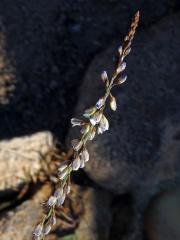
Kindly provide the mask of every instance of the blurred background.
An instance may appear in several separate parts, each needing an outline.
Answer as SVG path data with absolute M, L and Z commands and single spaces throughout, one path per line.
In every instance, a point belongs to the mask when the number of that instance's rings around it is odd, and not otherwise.
M 1 177 L 0 196 L 0 240 L 17 240 L 30 239 L 32 227 L 36 222 L 38 212 L 42 215 L 40 203 L 50 194 L 52 186 L 48 183 L 49 177 L 43 175 L 41 183 L 36 180 L 32 181 L 32 176 L 37 175 L 42 169 L 42 163 L 36 151 L 43 149 L 41 153 L 46 157 L 47 164 L 51 161 L 47 156 L 55 138 L 60 144 L 61 149 L 65 150 L 65 141 L 70 124 L 70 119 L 73 115 L 79 96 L 79 89 L 90 65 L 93 60 L 99 53 L 103 52 L 115 42 L 121 42 L 127 32 L 132 17 L 136 11 L 140 9 L 141 17 L 137 35 L 157 26 L 157 33 L 164 38 L 174 33 L 175 42 L 171 43 L 171 47 L 169 51 L 173 55 L 162 54 L 162 58 L 169 59 L 163 67 L 163 71 L 168 74 L 170 68 L 172 72 L 172 79 L 176 79 L 175 89 L 180 89 L 178 57 L 180 41 L 180 14 L 180 2 L 176 0 L 141 0 L 137 1 L 125 0 L 40 0 L 36 1 L 32 0 L 0 0 L 0 170 Z M 135 213 L 132 204 L 136 195 L 131 196 L 128 191 L 121 196 L 113 191 L 113 201 L 105 190 L 97 185 L 97 192 L 85 188 L 96 186 L 96 182 L 88 177 L 85 172 L 81 172 L 79 176 L 75 176 L 73 191 L 75 202 L 68 201 L 66 210 L 75 221 L 66 218 L 58 224 L 65 230 L 56 229 L 49 239 L 66 239 L 99 240 L 111 239 L 134 240 L 138 239 L 161 240 L 180 239 L 179 225 L 180 215 L 180 192 L 178 187 L 178 176 L 172 176 L 173 180 L 165 191 L 159 193 L 157 189 L 151 189 L 151 195 L 158 193 L 145 212 L 148 217 L 143 220 L 133 222 L 132 217 Z M 90 212 L 102 205 L 104 198 L 108 205 L 111 201 L 111 210 L 101 213 L 100 220 L 105 223 L 93 231 L 94 217 Z M 74 233 L 80 224 L 80 217 L 84 211 L 88 212 L 88 222 L 82 229 L 90 227 L 91 230 L 82 230 L 76 237 Z M 180 100 L 175 94 L 175 99 L 171 103 L 172 107 L 168 113 L 178 112 Z M 151 72 L 151 76 L 155 76 L 154 80 L 158 84 L 159 74 Z M 175 127 L 176 140 L 180 139 L 179 130 Z M 141 65 L 143 69 L 143 56 L 139 50 L 139 57 L 142 61 Z M 150 34 L 143 38 L 157 40 Z M 137 218 L 142 215 L 141 208 L 137 210 Z M 172 178 L 167 168 L 167 180 Z M 93 206 L 94 198 L 101 200 Z M 88 202 L 87 207 L 82 207 L 84 201 Z M 156 44 L 156 50 L 161 49 L 161 45 Z M 166 30 L 166 21 L 168 26 L 172 31 Z M 179 145 L 175 152 L 179 155 Z M 174 168 L 179 169 L 177 161 Z M 139 205 L 143 201 L 140 194 L 140 198 Z M 27 221 L 29 226 L 24 226 Z M 162 98 L 159 93 L 158 99 Z M 69 205 L 72 209 L 70 214 Z M 161 27 L 161 22 L 165 22 Z M 104 236 L 101 232 L 106 232 Z M 146 48 L 145 44 L 141 47 Z M 174 144 L 169 147 L 173 148 Z

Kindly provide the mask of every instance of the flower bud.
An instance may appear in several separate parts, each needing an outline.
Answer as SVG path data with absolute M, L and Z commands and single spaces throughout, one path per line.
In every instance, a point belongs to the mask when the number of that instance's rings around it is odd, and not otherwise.
M 122 46 L 119 46 L 118 51 L 120 56 L 122 53 Z
M 85 147 L 82 151 L 80 156 L 83 161 L 84 159 L 84 163 L 85 162 L 89 161 L 89 154 L 86 148 Z
M 108 79 L 107 72 L 105 71 L 104 70 L 101 74 L 101 79 L 104 81 L 102 82 L 106 82 Z
M 57 206 L 60 206 L 64 203 L 66 196 L 64 192 L 62 196 L 57 198 Z
M 114 111 L 116 111 L 117 107 L 116 101 L 115 96 L 114 98 L 111 94 L 110 97 L 110 108 Z
M 58 170 L 58 171 L 62 172 L 63 171 L 67 168 L 68 164 L 66 162 L 62 162 L 59 167 Z
M 77 140 L 79 139 L 75 139 L 71 141 L 72 146 L 75 151 L 79 151 L 81 148 L 83 143 L 82 142 L 82 141 Z
M 91 124 L 94 125 L 98 124 L 100 122 L 102 115 L 102 113 L 100 112 L 96 112 L 90 119 Z
M 79 168 L 81 164 L 81 162 L 79 156 L 78 156 L 73 160 L 72 165 L 72 170 L 77 171 Z
M 96 108 L 99 109 L 104 105 L 104 98 L 100 98 L 96 104 Z
M 85 110 L 85 111 L 83 115 L 84 117 L 89 118 L 96 112 L 96 107 L 92 107 L 90 108 Z
M 51 196 L 48 200 L 48 206 L 54 206 L 56 204 L 57 198 L 55 196 Z
M 117 70 L 117 74 L 118 74 L 123 71 L 125 70 L 126 66 L 126 62 L 124 62 L 117 68 L 116 72 Z
M 43 229 L 42 224 L 39 224 L 35 229 L 33 233 L 36 237 L 37 235 L 37 237 L 42 235 L 42 231 Z
M 46 225 L 43 231 L 44 235 L 48 235 L 48 234 L 51 230 L 51 225 L 47 224 L 49 225 Z

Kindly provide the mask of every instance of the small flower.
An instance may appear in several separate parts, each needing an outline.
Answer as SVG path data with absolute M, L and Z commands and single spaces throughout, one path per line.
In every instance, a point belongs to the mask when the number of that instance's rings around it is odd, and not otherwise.
M 94 127 L 90 133 L 89 131 L 87 138 L 89 139 L 87 140 L 91 140 L 90 141 L 94 139 L 96 132 L 96 128 Z
M 97 102 L 96 104 L 96 108 L 99 109 L 104 105 L 104 98 L 100 98 Z
M 119 46 L 118 51 L 120 56 L 122 53 L 122 46 Z
M 83 121 L 76 118 L 72 118 L 71 121 L 72 127 L 79 126 L 81 126 L 85 123 Z
M 67 176 L 69 169 L 68 171 L 68 167 L 66 170 L 62 172 L 58 172 L 58 177 L 61 181 L 62 180 Z
M 125 56 L 129 55 L 130 51 L 131 53 L 131 48 L 129 47 L 125 52 Z
M 88 124 L 83 126 L 82 125 L 81 131 L 80 129 L 81 134 L 85 134 L 89 131 L 90 127 L 90 125 Z
M 117 73 L 118 74 L 123 71 L 125 70 L 126 66 L 126 62 L 123 62 L 117 69 L 116 71 Z
M 54 225 L 55 225 L 57 221 L 56 222 L 56 218 L 57 217 L 53 216 L 51 218 L 51 224 Z
M 64 203 L 66 196 L 64 192 L 63 195 L 61 197 L 57 198 L 57 206 L 60 206 Z
M 99 133 L 103 133 L 103 132 L 108 130 L 109 128 L 109 123 L 106 117 L 103 115 L 101 119 L 100 123 L 98 127 L 98 131 Z
M 65 189 L 64 187 L 64 192 L 65 194 L 69 194 L 70 192 L 70 185 L 66 184 Z
M 80 168 L 84 168 L 85 166 L 85 162 L 82 158 L 81 161 Z
M 51 196 L 48 200 L 48 206 L 54 206 L 56 204 L 57 198 L 55 196 Z
M 51 230 L 51 225 L 49 224 L 47 225 L 46 225 L 43 231 L 44 235 L 48 235 L 48 234 Z
M 116 101 L 115 96 L 114 98 L 111 94 L 110 97 L 110 108 L 114 111 L 116 111 L 117 107 Z
M 82 151 L 80 156 L 81 160 L 85 160 L 83 161 L 85 162 L 89 161 L 89 154 L 86 148 L 85 147 Z
M 62 162 L 59 167 L 58 170 L 60 172 L 64 171 L 68 166 L 69 165 L 65 162 Z
M 102 82 L 106 82 L 108 80 L 108 76 L 106 71 L 103 71 L 101 74 L 101 79 L 104 81 Z
M 58 198 L 63 197 L 61 196 L 65 193 L 63 193 L 63 189 L 62 188 L 58 188 L 58 190 L 57 188 L 54 194 L 55 197 Z
M 35 229 L 33 233 L 34 235 L 38 237 L 42 235 L 42 232 L 43 228 L 42 224 L 39 224 Z
M 99 112 L 99 111 L 95 113 L 90 119 L 91 124 L 94 125 L 98 124 L 100 121 L 102 116 L 102 112 Z
M 79 151 L 81 148 L 83 143 L 82 142 L 82 141 L 77 140 L 79 139 L 75 139 L 71 141 L 72 146 L 75 151 Z
M 90 108 L 85 110 L 85 111 L 83 115 L 84 117 L 89 118 L 96 112 L 96 107 L 92 107 Z
M 123 84 L 127 79 L 127 75 L 124 75 L 120 77 L 118 81 L 118 84 Z
M 72 165 L 72 170 L 77 171 L 79 168 L 81 164 L 81 162 L 79 156 L 78 156 L 73 160 Z

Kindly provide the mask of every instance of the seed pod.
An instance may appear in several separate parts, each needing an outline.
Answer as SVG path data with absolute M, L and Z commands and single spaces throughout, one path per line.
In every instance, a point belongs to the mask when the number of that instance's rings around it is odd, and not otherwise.
M 95 113 L 97 109 L 95 108 L 97 107 L 92 107 L 90 108 L 85 110 L 84 114 L 83 115 L 84 117 L 89 118 Z
M 42 224 L 41 224 L 37 225 L 37 226 L 34 231 L 33 234 L 38 237 L 42 235 L 42 232 L 43 228 Z
M 110 97 L 110 108 L 114 111 L 116 111 L 117 107 L 116 101 L 115 96 L 114 98 L 111 94 Z
M 96 108 L 99 109 L 104 105 L 104 98 L 100 98 L 97 102 L 96 104 Z
M 71 141 L 72 146 L 75 151 L 79 151 L 81 148 L 83 143 L 82 142 L 82 141 L 77 140 L 79 139 L 75 139 Z
M 72 165 L 72 170 L 77 171 L 79 169 L 81 162 L 79 156 L 78 156 L 73 160 Z
M 48 206 L 54 206 L 56 204 L 57 198 L 55 196 L 51 196 L 48 200 Z

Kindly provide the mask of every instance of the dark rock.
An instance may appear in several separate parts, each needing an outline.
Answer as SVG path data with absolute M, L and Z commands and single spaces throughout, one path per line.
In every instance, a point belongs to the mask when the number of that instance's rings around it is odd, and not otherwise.
M 65 1 L 61 0 L 39 0 L 38 2 L 17 0 L 16 2 L 9 0 L 1 0 L 0 5 L 1 35 L 4 40 L 3 51 L 0 51 L 6 60 L 0 70 L 0 86 L 3 81 L 3 87 L 0 92 L 0 125 L 1 139 L 24 135 L 31 134 L 37 131 L 48 130 L 52 131 L 60 140 L 63 140 L 67 129 L 70 117 L 72 114 L 77 97 L 77 90 L 86 66 L 88 62 L 95 53 L 105 47 L 111 41 L 115 38 L 122 36 L 125 32 L 129 23 L 129 19 L 138 8 L 142 11 L 142 17 L 141 26 L 145 27 L 157 21 L 166 15 L 179 8 L 179 1 L 175 0 L 165 0 L 159 1 L 149 0 L 136 2 L 123 0 L 119 1 L 87 1 L 77 0 L 76 2 L 72 0 Z M 13 85 L 13 89 L 9 86 Z

